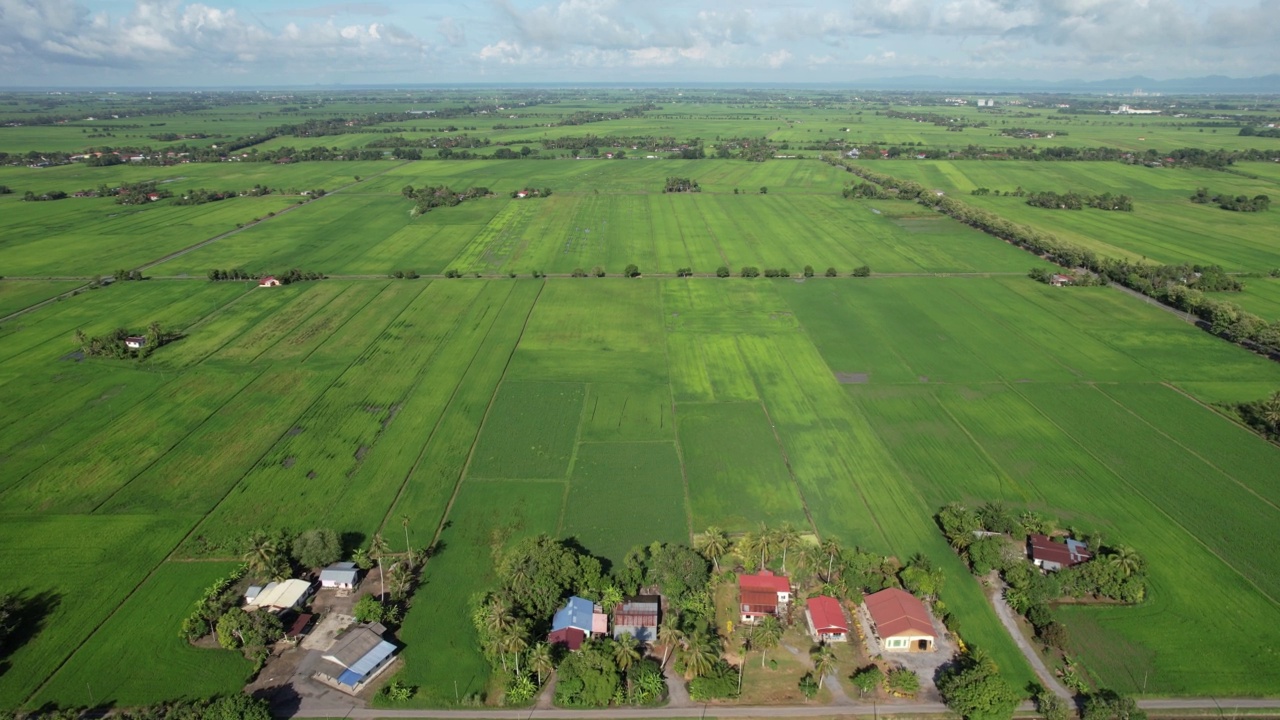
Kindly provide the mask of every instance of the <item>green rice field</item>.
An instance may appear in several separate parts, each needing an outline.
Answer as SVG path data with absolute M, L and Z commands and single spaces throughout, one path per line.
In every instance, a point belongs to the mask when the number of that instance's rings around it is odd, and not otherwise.
M 409 519 L 415 543 L 439 542 L 396 640 L 404 648 L 397 678 L 419 689 L 412 706 L 451 706 L 491 685 L 468 615 L 474 595 L 490 587 L 494 553 L 538 532 L 570 539 L 612 564 L 639 544 L 683 542 L 713 524 L 735 533 L 791 522 L 804 533 L 901 560 L 923 552 L 947 577 L 941 595 L 967 644 L 985 649 L 1018 689 L 1035 676 L 931 516 L 943 503 L 1003 501 L 1136 548 L 1149 562 L 1150 600 L 1138 606 L 1061 606 L 1071 648 L 1094 684 L 1145 696 L 1269 696 L 1280 686 L 1280 549 L 1280 450 L 1230 418 L 1220 404 L 1259 399 L 1280 388 L 1280 366 L 1109 287 L 1050 288 L 1025 276 L 1041 259 L 911 203 L 843 199 L 850 175 L 813 157 L 750 161 L 647 159 L 640 150 L 622 160 L 451 160 L 26 167 L 0 166 L 0 182 L 19 191 L 0 200 L 0 317 L 0 427 L 0 591 L 29 600 L 28 625 L 0 655 L 0 708 L 90 704 L 129 705 L 237 691 L 251 668 L 238 654 L 183 643 L 177 626 L 206 586 L 234 566 L 237 543 L 254 529 L 331 527 L 358 544 Z M 1280 239 L 1271 213 L 1232 213 L 1186 201 L 1195 188 L 1280 197 L 1280 172 L 1267 163 L 1240 163 L 1234 172 L 1101 163 L 879 160 L 865 164 L 1116 257 L 1219 265 L 1249 275 L 1234 301 L 1266 318 L 1280 317 Z M 994 126 L 960 132 L 882 115 L 880 102 L 813 108 L 691 104 L 584 127 L 549 125 L 573 113 L 611 107 L 586 100 L 539 106 L 525 118 L 477 118 L 468 132 L 517 145 L 592 133 L 758 137 L 798 144 L 838 134 L 893 142 L 1014 144 Z M 1064 131 L 1061 145 L 1239 148 L 1248 138 L 1204 131 L 1173 119 L 1065 115 L 1040 106 L 1018 122 Z M 316 200 L 281 194 L 198 205 L 120 206 L 102 197 L 23 203 L 26 188 L 77 189 L 154 179 L 178 190 L 253 186 L 331 191 Z M 142 332 L 154 321 L 183 335 L 143 361 L 82 357 L 74 333 Z M 1135 213 L 1041 210 L 1016 197 L 968 195 L 973 188 L 1018 188 L 1133 195 Z M 387 131 L 273 139 L 260 147 L 357 147 L 391 133 L 427 136 L 445 121 L 422 117 L 388 123 Z M 75 148 L 84 120 L 65 126 L 0 127 L 0 148 Z M 413 216 L 402 187 L 489 187 L 495 194 Z M 263 289 L 251 281 L 206 281 L 211 268 L 255 272 L 318 271 L 328 278 Z M 233 111 L 223 119 L 237 133 L 263 132 L 284 116 Z M 148 279 L 88 289 L 89 278 L 142 267 Z M 370 108 L 336 103 L 300 110 L 290 121 Z M 697 179 L 701 193 L 662 193 L 670 176 Z M 738 278 L 741 267 L 787 268 L 788 278 Z M 174 132 L 213 124 L 195 113 L 172 121 Z M 551 197 L 515 200 L 512 190 L 550 186 Z M 606 277 L 571 277 L 599 265 Z M 428 277 L 391 279 L 397 269 Z

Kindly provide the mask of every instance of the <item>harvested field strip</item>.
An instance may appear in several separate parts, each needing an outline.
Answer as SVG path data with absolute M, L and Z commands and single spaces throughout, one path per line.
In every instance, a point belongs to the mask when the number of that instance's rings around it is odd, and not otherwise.
M 685 465 L 695 529 L 716 525 L 732 532 L 755 530 L 761 521 L 772 526 L 789 521 L 800 527 L 807 525 L 802 502 L 791 480 L 762 407 L 759 403 L 679 404 L 677 430 Z
M 418 521 L 417 527 L 444 522 L 443 515 L 459 483 L 468 457 L 477 441 L 484 415 L 492 400 L 524 327 L 544 285 L 539 282 L 518 282 L 513 284 L 507 304 L 496 316 L 493 324 L 459 380 L 438 423 L 408 472 L 403 477 L 404 483 L 394 507 L 387 514 L 408 515 Z
M 1125 691 L 1186 695 L 1208 692 L 1226 682 L 1244 692 L 1266 694 L 1280 682 L 1280 666 L 1256 663 L 1256 658 L 1280 640 L 1268 618 L 1274 617 L 1275 606 L 1198 542 L 1071 439 L 1058 426 L 1008 386 L 988 385 L 977 388 L 943 387 L 937 392 L 950 412 L 980 440 L 984 449 L 1008 474 L 1034 484 L 1045 499 L 1045 510 L 1064 524 L 1099 530 L 1108 540 L 1137 548 L 1147 559 L 1151 582 L 1151 599 L 1138 607 L 1108 608 L 1064 607 L 1057 609 L 1068 620 L 1074 650 L 1083 653 L 1086 666 L 1096 668 L 1100 683 Z M 1111 403 L 1082 419 L 1061 416 L 1057 411 L 1065 402 L 1060 398 L 1052 404 L 1054 420 L 1075 429 L 1078 423 L 1094 424 L 1100 415 L 1133 417 Z M 1139 657 L 1128 651 L 1133 648 L 1157 648 L 1161 651 Z M 1078 628 L 1071 620 L 1087 615 L 1087 622 Z M 1104 627 L 1102 635 L 1090 635 L 1091 627 Z M 1186 657 L 1200 658 L 1196 664 L 1186 664 Z M 1213 667 L 1216 673 L 1205 675 L 1203 667 Z M 1256 648 L 1255 652 L 1240 654 L 1241 648 Z M 1098 393 L 1081 387 L 1079 393 Z
M 462 251 L 449 263 L 449 267 L 466 272 L 496 273 L 502 269 L 515 254 L 520 246 L 528 241 L 529 226 L 538 208 L 538 201 L 510 201 L 475 235 Z
M 176 631 L 193 606 L 193 589 L 205 587 L 234 568 L 236 563 L 164 563 L 71 657 L 32 700 L 34 705 L 89 706 L 106 703 L 126 707 L 147 705 L 159 697 L 174 699 L 201 698 L 219 694 L 242 683 L 252 669 L 250 663 L 237 653 L 218 649 L 194 648 Z
M 197 519 L 190 516 L 125 516 L 101 518 L 67 515 L 26 516 L 5 515 L 0 522 L 0 594 L 14 592 L 30 601 L 30 611 L 39 631 L 29 642 L 17 646 L 6 658 L 7 669 L 0 677 L 0 707 L 14 708 L 27 699 L 140 583 Z
M 463 484 L 451 511 L 449 525 L 441 535 L 442 552 L 427 564 L 424 583 L 431 589 L 431 612 L 410 612 L 398 636 L 404 644 L 405 667 L 397 677 L 420 688 L 414 702 L 435 706 L 456 704 L 456 698 L 487 690 L 489 677 L 488 662 L 479 654 L 477 637 L 470 622 L 471 598 L 494 582 L 491 570 L 493 553 L 522 538 L 540 533 L 554 534 L 564 495 L 564 483 L 487 481 Z
M 148 402 L 139 404 L 106 427 L 41 467 L 38 477 L 29 477 L 7 489 L 0 498 L 6 509 L 48 512 L 88 512 L 162 456 L 239 392 L 252 379 L 252 375 L 238 375 L 208 371 L 191 371 L 161 388 Z M 145 444 L 138 443 L 139 436 L 148 438 Z
M 1106 396 L 1091 386 L 1023 386 L 1017 390 L 1116 474 L 1120 480 L 1185 529 L 1275 602 L 1280 598 L 1280 577 L 1273 571 L 1280 563 L 1280 555 L 1271 539 L 1271 531 L 1280 524 L 1280 510 L 1263 502 L 1222 473 L 1148 426 L 1134 421 L 1132 417 L 1112 405 Z M 1142 454 L 1132 453 L 1132 447 L 1146 448 Z
M 206 515 L 276 442 L 295 426 L 296 419 L 332 382 L 334 375 L 289 367 L 269 369 L 261 374 L 169 452 L 95 509 L 95 513 L 117 514 L 183 512 Z
M 684 506 L 684 485 L 675 446 L 672 442 L 617 443 L 587 443 L 579 447 L 569 487 L 560 535 L 575 538 L 592 553 L 606 557 L 619 567 L 628 551 L 634 546 L 656 542 L 689 543 L 690 533 L 685 513 L 673 511 Z

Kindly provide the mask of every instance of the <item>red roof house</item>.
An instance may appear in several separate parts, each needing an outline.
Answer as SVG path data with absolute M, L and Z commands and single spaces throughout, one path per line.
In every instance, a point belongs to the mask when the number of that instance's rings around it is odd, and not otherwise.
M 827 596 L 819 596 L 806 600 L 806 617 L 811 635 L 816 642 L 846 642 L 848 638 L 849 626 L 839 602 L 834 598 Z
M 565 645 L 569 650 L 574 651 L 579 649 L 583 643 L 586 637 L 586 633 L 580 629 L 572 627 L 568 627 L 553 631 L 548 636 L 548 642 L 553 645 L 558 644 Z
M 764 570 L 754 575 L 739 575 L 738 579 L 740 599 L 741 621 L 745 623 L 753 623 L 765 616 L 778 614 L 780 608 L 789 603 L 791 590 L 789 580 L 784 576 L 774 575 L 770 570 Z
M 872 628 L 885 651 L 933 651 L 936 634 L 928 611 L 920 600 L 902 589 L 890 588 L 865 597 L 865 606 L 871 622 Z
M 281 282 L 273 276 L 268 275 L 260 279 L 258 285 L 260 287 L 276 287 L 281 285 Z
M 1082 563 L 1090 559 L 1091 555 L 1085 543 L 1068 538 L 1064 543 L 1055 542 L 1046 535 L 1035 534 L 1028 536 L 1028 543 L 1031 559 L 1035 565 L 1047 571 L 1055 571 Z

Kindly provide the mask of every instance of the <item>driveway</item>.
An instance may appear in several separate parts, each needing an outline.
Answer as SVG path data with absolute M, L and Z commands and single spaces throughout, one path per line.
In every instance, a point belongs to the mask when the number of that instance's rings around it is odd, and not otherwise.
M 988 595 L 996 614 L 1007 631 L 1036 673 L 1041 684 L 1070 704 L 1074 703 L 1073 696 L 1049 670 L 1036 650 L 1027 639 L 1020 629 L 1016 615 L 1006 602 L 1004 594 L 1007 587 L 1003 580 L 993 573 L 991 580 L 995 591 Z
M 938 619 L 930 614 L 935 633 L 935 650 L 930 652 L 910 651 L 885 652 L 878 637 L 872 633 L 870 618 L 863 604 L 855 614 L 867 644 L 868 654 L 873 657 L 879 657 L 887 664 L 903 667 L 917 674 L 920 680 L 920 689 L 916 696 L 919 701 L 941 702 L 941 696 L 936 687 L 936 681 L 942 667 L 952 661 L 957 649 L 952 639 Z

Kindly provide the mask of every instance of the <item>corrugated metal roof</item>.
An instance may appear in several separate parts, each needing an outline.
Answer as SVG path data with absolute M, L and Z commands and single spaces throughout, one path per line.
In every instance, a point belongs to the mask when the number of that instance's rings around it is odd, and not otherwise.
M 571 596 L 564 607 L 555 613 L 552 624 L 552 631 L 573 627 L 589 633 L 593 631 L 594 602 L 577 596 Z
M 269 583 L 249 604 L 255 606 L 273 608 L 289 608 L 299 604 L 306 598 L 310 591 L 310 584 L 303 580 L 297 579 L 292 579 L 279 583 Z

